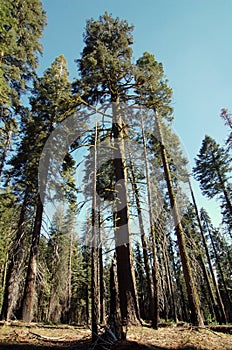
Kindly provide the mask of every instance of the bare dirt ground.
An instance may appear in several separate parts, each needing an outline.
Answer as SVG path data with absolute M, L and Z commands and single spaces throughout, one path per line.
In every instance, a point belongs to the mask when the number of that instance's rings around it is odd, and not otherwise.
M 49 326 L 37 324 L 32 324 L 28 325 L 16 322 L 9 323 L 0 323 L 0 350 L 81 350 L 93 349 L 91 342 L 91 333 L 89 329 L 83 327 L 67 326 Z M 232 327 L 215 328 L 211 329 L 207 328 L 201 329 L 192 328 L 188 325 L 172 326 L 160 327 L 157 331 L 147 327 L 130 327 L 126 336 L 129 341 L 135 341 L 141 345 L 141 349 L 162 350 L 232 350 Z

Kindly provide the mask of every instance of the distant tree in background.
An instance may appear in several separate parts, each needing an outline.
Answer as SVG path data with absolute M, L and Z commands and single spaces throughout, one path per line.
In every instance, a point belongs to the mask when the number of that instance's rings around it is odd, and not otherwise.
M 229 135 L 226 141 L 226 145 L 227 144 L 229 149 L 231 150 L 232 148 L 232 114 L 228 112 L 228 110 L 224 108 L 221 109 L 221 113 L 220 115 L 221 117 L 224 121 L 226 126 L 228 126 L 230 130 L 229 133 Z
M 231 160 L 229 155 L 224 148 L 217 144 L 215 140 L 206 134 L 199 153 L 195 159 L 196 166 L 193 168 L 193 172 L 195 179 L 199 181 L 201 190 L 203 194 L 209 198 L 218 197 L 221 199 L 224 209 L 228 216 L 232 217 L 232 212 L 231 193 L 230 189 L 231 183 L 230 184 L 232 166 L 231 165 Z

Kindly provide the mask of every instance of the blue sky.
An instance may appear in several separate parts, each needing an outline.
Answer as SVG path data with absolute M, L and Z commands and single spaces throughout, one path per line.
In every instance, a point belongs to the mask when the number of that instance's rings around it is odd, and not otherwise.
M 226 138 L 227 130 L 219 116 L 221 107 L 225 107 L 232 111 L 232 71 L 231 67 L 232 49 L 231 41 L 232 35 L 232 0 L 100 0 L 41 0 L 47 13 L 48 21 L 42 41 L 44 52 L 40 62 L 39 75 L 48 67 L 58 55 L 64 54 L 68 62 L 71 80 L 77 76 L 77 70 L 74 60 L 80 57 L 83 46 L 83 36 L 86 20 L 92 17 L 96 19 L 106 11 L 127 21 L 135 26 L 134 35 L 133 57 L 134 61 L 146 51 L 153 53 L 158 61 L 163 62 L 165 73 L 173 90 L 174 128 L 181 140 L 186 151 L 191 168 L 194 164 L 194 158 L 199 151 L 204 134 L 208 134 L 222 144 Z M 214 203 L 202 198 L 195 182 L 194 187 L 199 205 L 206 206 L 213 217 L 214 223 L 218 221 Z

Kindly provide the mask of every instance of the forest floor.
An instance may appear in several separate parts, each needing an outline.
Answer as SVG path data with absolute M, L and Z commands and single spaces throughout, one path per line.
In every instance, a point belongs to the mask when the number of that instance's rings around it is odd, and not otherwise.
M 129 341 L 135 341 L 141 345 L 141 349 L 160 350 L 172 350 L 176 349 L 181 350 L 232 350 L 232 326 L 208 328 L 193 328 L 186 324 L 181 325 L 161 326 L 158 330 L 154 330 L 148 327 L 130 327 L 126 336 Z M 32 324 L 28 325 L 17 322 L 6 323 L 0 322 L 0 350 L 66 350 L 86 350 L 92 348 L 91 341 L 91 333 L 89 329 L 83 327 L 67 326 L 51 326 L 39 324 Z

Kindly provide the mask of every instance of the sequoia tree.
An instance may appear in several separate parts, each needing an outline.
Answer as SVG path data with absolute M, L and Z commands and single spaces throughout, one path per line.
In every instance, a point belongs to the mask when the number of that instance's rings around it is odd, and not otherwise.
M 76 84 L 86 100 L 92 104 L 96 104 L 100 102 L 108 102 L 112 103 L 112 135 L 114 147 L 114 151 L 113 160 L 116 186 L 115 188 L 117 195 L 116 201 L 115 224 L 115 238 L 116 244 L 117 266 L 120 300 L 122 318 L 124 323 L 137 323 L 139 315 L 132 269 L 130 239 L 130 231 L 127 194 L 127 185 L 125 167 L 125 156 L 123 126 L 123 111 L 120 103 L 128 101 L 128 91 L 131 87 L 133 83 L 131 59 L 132 52 L 131 45 L 133 43 L 132 32 L 133 27 L 128 24 L 127 21 L 122 21 L 118 18 L 115 19 L 106 13 L 97 21 L 92 19 L 87 21 L 84 37 L 85 46 L 83 50 L 81 59 L 77 61 L 81 78 Z

